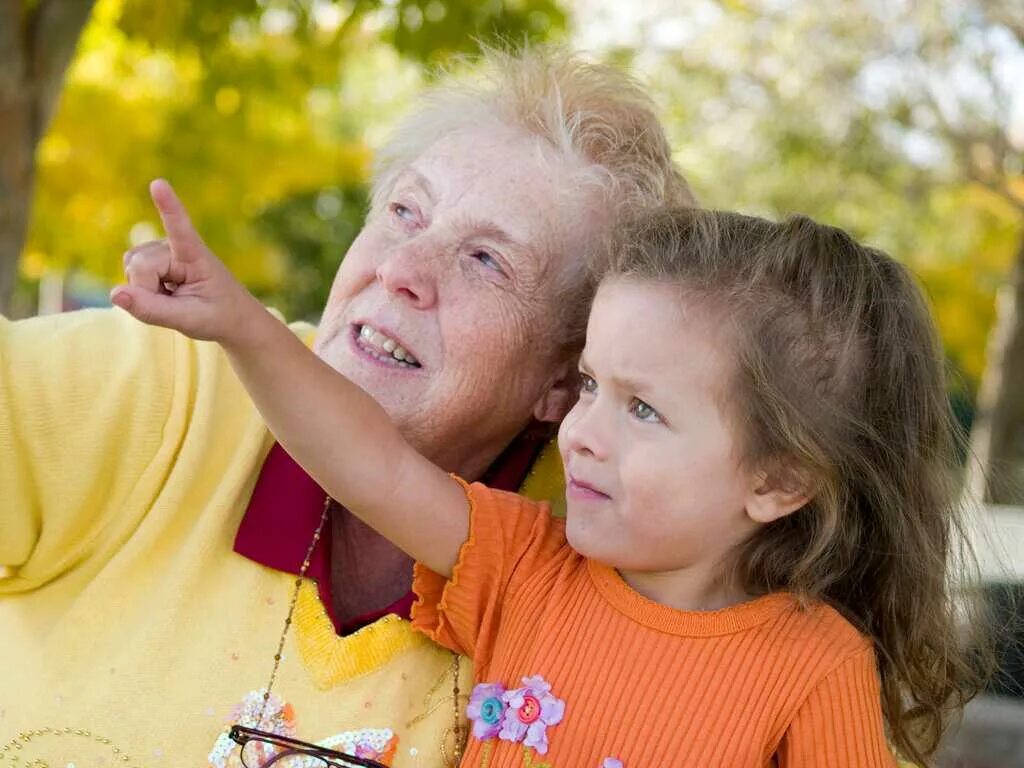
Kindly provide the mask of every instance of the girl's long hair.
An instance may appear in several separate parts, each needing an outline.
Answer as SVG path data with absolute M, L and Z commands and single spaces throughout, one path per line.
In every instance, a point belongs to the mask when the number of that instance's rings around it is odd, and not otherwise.
M 735 357 L 735 370 L 724 408 L 740 434 L 746 466 L 767 470 L 773 483 L 805 488 L 813 497 L 801 510 L 761 528 L 735 555 L 736 576 L 750 595 L 780 590 L 831 604 L 874 642 L 879 666 L 883 709 L 892 742 L 905 757 L 926 765 L 951 719 L 981 687 L 987 657 L 981 640 L 966 642 L 964 626 L 979 627 L 963 580 L 975 563 L 959 500 L 955 446 L 957 438 L 945 384 L 943 355 L 925 302 L 909 271 L 881 251 L 860 245 L 844 232 L 799 216 L 780 223 L 726 212 L 674 209 L 646 214 L 627 227 L 599 271 L 604 278 L 652 280 L 677 284 L 687 297 L 718 313 Z

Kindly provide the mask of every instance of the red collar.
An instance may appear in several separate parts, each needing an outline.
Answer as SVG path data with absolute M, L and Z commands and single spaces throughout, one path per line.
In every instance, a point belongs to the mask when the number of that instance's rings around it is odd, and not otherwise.
M 297 574 L 322 513 L 326 492 L 275 442 L 263 465 L 248 506 L 236 534 L 234 551 L 256 562 L 281 571 Z M 347 634 L 391 612 L 408 619 L 414 597 L 411 592 L 393 604 L 340 626 L 333 610 L 330 572 L 331 526 L 326 527 L 311 557 L 307 575 L 316 580 L 322 603 L 339 634 Z M 532 425 L 518 436 L 486 472 L 482 480 L 494 488 L 517 491 L 549 436 Z

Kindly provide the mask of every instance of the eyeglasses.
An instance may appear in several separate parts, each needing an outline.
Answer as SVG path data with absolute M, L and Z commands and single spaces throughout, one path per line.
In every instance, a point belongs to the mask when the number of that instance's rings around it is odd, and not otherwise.
M 280 762 L 279 768 L 388 768 L 383 764 L 371 759 L 332 750 L 324 747 L 283 736 L 234 724 L 229 731 L 229 738 L 241 746 L 240 755 L 243 768 L 269 768 Z
M 240 746 L 241 762 L 245 768 L 268 768 L 282 761 L 278 768 L 385 768 L 383 764 L 368 758 L 351 755 L 306 742 L 239 724 L 231 725 L 228 737 Z M 282 657 L 286 638 L 292 621 L 301 585 L 309 567 L 312 555 L 320 539 L 328 518 L 332 499 L 326 495 L 318 525 L 308 546 L 295 582 L 289 607 L 278 643 L 268 683 L 262 693 L 262 700 L 257 717 L 250 724 L 264 726 L 264 717 Z M 464 746 L 460 718 L 459 659 L 457 653 L 453 657 L 453 702 L 454 722 L 450 730 L 454 738 L 454 747 L 450 761 L 445 746 L 441 744 L 441 753 L 447 765 L 455 766 L 459 764 Z

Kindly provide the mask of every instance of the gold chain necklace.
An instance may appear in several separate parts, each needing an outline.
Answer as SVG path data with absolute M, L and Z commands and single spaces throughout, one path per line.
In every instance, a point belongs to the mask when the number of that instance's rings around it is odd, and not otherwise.
M 283 628 L 274 657 L 274 661 L 268 683 L 264 691 L 257 722 L 253 727 L 262 728 L 266 708 L 279 667 L 286 638 L 291 625 L 302 582 L 310 565 L 310 559 L 314 550 L 320 539 L 329 514 L 331 497 L 326 495 L 320 520 L 305 554 L 295 581 L 293 592 Z
M 328 518 L 332 499 L 326 495 L 319 522 L 305 554 L 295 581 L 288 611 L 274 657 L 274 661 L 269 679 L 263 694 L 255 728 L 262 728 L 266 709 L 281 661 L 284 645 L 293 620 L 293 616 L 300 592 L 301 585 L 310 565 L 312 555 L 321 537 Z M 452 699 L 453 703 L 453 724 L 450 729 L 455 740 L 450 761 L 449 762 L 445 740 L 442 736 L 441 750 L 443 760 L 453 767 L 459 764 L 463 750 L 463 744 L 459 702 L 460 693 L 459 680 L 460 664 L 458 654 L 453 653 L 452 669 L 453 687 Z M 414 718 L 411 723 L 417 722 L 422 718 Z

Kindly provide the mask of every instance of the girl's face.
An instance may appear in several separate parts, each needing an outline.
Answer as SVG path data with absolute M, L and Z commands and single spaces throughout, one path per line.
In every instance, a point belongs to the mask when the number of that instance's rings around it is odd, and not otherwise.
M 711 313 L 691 299 L 685 299 L 677 285 L 616 279 L 601 284 L 590 316 L 585 349 L 581 359 L 582 391 L 578 402 L 561 425 L 559 440 L 567 481 L 567 535 L 570 544 L 582 554 L 619 569 L 628 582 L 648 597 L 671 604 L 673 598 L 658 591 L 683 572 L 710 587 L 728 553 L 758 526 L 747 512 L 748 502 L 759 484 L 756 476 L 739 465 L 740 447 L 723 409 L 734 362 L 731 348 Z

